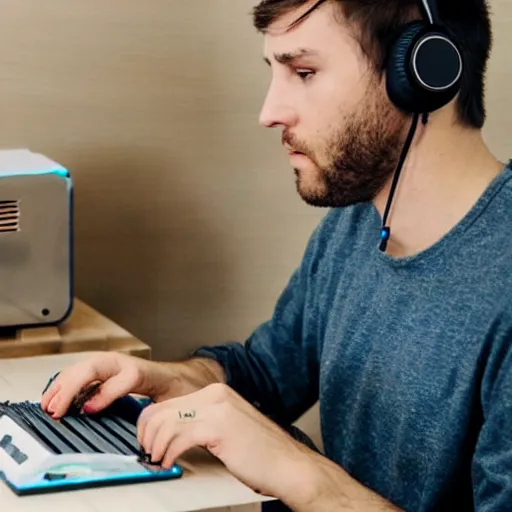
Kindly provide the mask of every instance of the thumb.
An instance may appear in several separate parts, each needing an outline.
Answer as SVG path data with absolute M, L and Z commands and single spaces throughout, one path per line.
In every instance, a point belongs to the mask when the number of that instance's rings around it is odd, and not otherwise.
M 133 382 L 121 373 L 112 377 L 103 383 L 102 383 L 97 392 L 97 393 L 84 403 L 83 408 L 84 413 L 89 414 L 95 414 L 100 412 L 112 404 L 116 400 L 132 391 Z

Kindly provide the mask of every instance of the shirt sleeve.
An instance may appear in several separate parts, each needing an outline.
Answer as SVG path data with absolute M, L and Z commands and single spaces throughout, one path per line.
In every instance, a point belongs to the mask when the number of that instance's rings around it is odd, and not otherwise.
M 282 426 L 291 424 L 312 406 L 318 400 L 319 386 L 319 359 L 320 347 L 317 321 L 318 317 L 316 271 L 320 264 L 325 224 L 327 215 L 314 232 L 309 241 L 301 264 L 292 275 L 285 288 L 278 299 L 270 319 L 258 327 L 244 343 L 232 342 L 221 345 L 202 347 L 195 351 L 192 356 L 212 358 L 221 364 L 226 374 L 227 384 L 266 415 Z
M 473 477 L 475 512 L 507 512 L 512 510 L 512 327 L 507 332 L 496 344 L 497 348 L 493 352 L 483 378 L 481 391 L 483 422 L 478 438 L 473 461 Z

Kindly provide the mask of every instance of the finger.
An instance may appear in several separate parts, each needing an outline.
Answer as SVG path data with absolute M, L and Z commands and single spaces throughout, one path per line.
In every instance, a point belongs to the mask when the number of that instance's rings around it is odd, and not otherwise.
M 45 411 L 47 411 L 48 406 L 51 401 L 55 395 L 60 389 L 60 384 L 54 380 L 47 386 L 41 397 L 41 408 Z
M 93 367 L 83 365 L 78 367 L 74 371 L 75 375 L 72 377 L 68 374 L 60 374 L 47 392 L 51 397 L 45 409 L 56 418 L 61 416 L 66 413 L 75 397 L 82 389 L 96 380 L 95 372 Z
M 103 383 L 100 387 L 97 393 L 84 403 L 83 410 L 86 414 L 94 414 L 101 411 L 113 403 L 117 399 L 131 392 L 133 389 L 136 377 L 129 371 L 122 371 L 117 375 L 115 375 Z
M 197 427 L 193 427 L 187 430 L 183 429 L 174 435 L 172 439 L 168 444 L 164 455 L 161 462 L 161 467 L 164 469 L 170 469 L 184 453 L 193 448 L 208 445 L 207 436 L 201 433 L 200 429 Z
M 118 370 L 113 355 L 103 354 L 79 362 L 71 366 L 59 373 L 47 392 L 53 395 L 46 408 L 56 418 L 60 417 L 66 413 L 74 399 L 81 390 L 96 381 L 105 381 L 117 372 Z
M 176 434 L 176 428 L 172 421 L 166 420 L 168 421 L 162 421 L 156 431 L 150 448 L 148 448 L 151 455 L 151 461 L 156 464 L 161 462 L 169 446 L 173 441 Z
M 162 463 L 165 456 L 176 458 L 184 451 L 192 447 L 200 445 L 202 446 L 207 444 L 207 439 L 204 435 L 198 436 L 200 432 L 206 432 L 204 423 L 197 420 L 197 416 L 191 417 L 180 410 L 170 407 L 166 407 L 165 410 L 160 411 L 158 416 L 153 416 L 152 421 L 159 425 L 154 432 L 152 440 L 147 440 L 147 449 L 151 456 L 151 460 L 155 463 Z M 173 447 L 172 448 L 168 455 L 169 447 Z
M 155 437 L 157 433 L 161 426 L 165 423 L 166 417 L 165 411 L 161 411 L 152 416 L 147 422 L 144 428 L 143 434 L 139 436 L 139 441 L 142 447 L 146 453 L 151 455 L 151 459 L 154 460 L 153 457 L 152 450 Z
M 162 403 L 153 404 L 146 407 L 141 413 L 137 421 L 137 440 L 142 447 L 144 438 L 147 425 L 153 416 L 157 414 L 161 409 L 165 407 L 167 402 L 160 402 Z

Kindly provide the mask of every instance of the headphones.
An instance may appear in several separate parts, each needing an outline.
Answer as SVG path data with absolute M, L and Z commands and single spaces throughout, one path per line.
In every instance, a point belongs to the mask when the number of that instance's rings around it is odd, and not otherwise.
M 414 21 L 406 24 L 400 28 L 397 36 L 393 39 L 387 54 L 386 67 L 386 88 L 389 99 L 397 108 L 407 114 L 412 114 L 411 126 L 397 164 L 383 215 L 379 248 L 382 252 L 386 250 L 391 231 L 387 223 L 393 199 L 404 163 L 414 137 L 420 116 L 424 125 L 428 122 L 428 114 L 447 105 L 459 92 L 463 68 L 463 60 L 459 46 L 440 22 L 436 0 L 421 0 L 421 7 L 426 19 L 422 21 Z M 317 0 L 295 23 L 303 19 L 326 0 Z
M 448 34 L 446 29 L 442 27 L 438 15 L 437 4 L 435 0 L 420 0 L 427 19 L 426 21 L 415 21 L 407 24 L 402 27 L 398 36 L 391 45 L 386 66 L 386 87 L 389 98 L 399 109 L 407 113 L 425 114 L 440 109 L 452 100 L 458 94 L 463 68 L 463 59 L 458 45 Z
M 414 137 L 420 115 L 424 124 L 427 124 L 428 114 L 443 107 L 451 101 L 459 91 L 463 67 L 462 55 L 458 46 L 439 22 L 436 0 L 421 0 L 422 7 L 428 21 L 416 21 L 405 24 L 391 45 L 386 66 L 386 86 L 388 97 L 396 107 L 404 112 L 412 115 L 412 122 L 394 174 L 382 221 L 379 249 L 385 253 L 390 235 L 390 228 L 387 223 L 393 199 L 404 163 Z

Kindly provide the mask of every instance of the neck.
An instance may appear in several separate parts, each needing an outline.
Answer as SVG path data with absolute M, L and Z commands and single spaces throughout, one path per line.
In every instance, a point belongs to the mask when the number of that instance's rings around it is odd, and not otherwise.
M 391 236 L 388 242 L 387 253 L 396 257 L 404 257 L 412 255 L 427 248 L 439 240 L 465 216 L 488 186 L 504 167 L 491 153 L 483 139 L 481 131 L 455 125 L 450 114 L 441 111 L 431 116 L 429 122 L 424 126 L 420 121 L 412 144 L 405 162 L 395 194 L 387 222 L 391 229 Z M 374 199 L 374 203 L 382 218 L 389 195 L 392 179 L 388 183 Z

